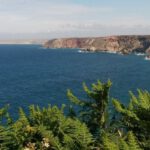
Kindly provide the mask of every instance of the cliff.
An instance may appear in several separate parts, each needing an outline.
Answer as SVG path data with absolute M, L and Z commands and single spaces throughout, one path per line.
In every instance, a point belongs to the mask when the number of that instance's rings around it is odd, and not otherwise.
M 91 51 L 103 51 L 116 52 L 120 53 L 127 54 L 134 52 L 150 53 L 150 36 L 112 36 L 108 37 L 104 37 L 88 38 L 69 38 L 55 39 L 47 41 L 44 45 L 47 48 L 81 48 L 82 50 Z

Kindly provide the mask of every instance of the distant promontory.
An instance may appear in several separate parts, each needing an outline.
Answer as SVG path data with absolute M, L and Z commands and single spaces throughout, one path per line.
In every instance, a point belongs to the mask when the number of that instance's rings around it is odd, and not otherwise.
M 84 51 L 103 51 L 115 53 L 129 54 L 133 52 L 150 54 L 150 35 L 132 35 L 134 36 L 128 35 L 130 36 L 116 36 L 100 37 L 82 38 L 63 38 L 50 40 L 46 42 L 45 41 L 44 47 L 49 48 L 79 48 L 83 50 Z

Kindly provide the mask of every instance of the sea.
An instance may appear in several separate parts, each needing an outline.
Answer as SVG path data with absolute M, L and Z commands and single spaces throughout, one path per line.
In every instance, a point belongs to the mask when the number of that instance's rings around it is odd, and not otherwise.
M 66 94 L 67 89 L 71 89 L 76 96 L 82 99 L 88 99 L 82 88 L 82 83 L 84 82 L 89 86 L 99 80 L 105 83 L 109 78 L 113 83 L 112 87 L 110 91 L 110 104 L 112 99 L 112 98 L 116 98 L 126 105 L 130 101 L 129 95 L 129 91 L 133 91 L 137 95 L 137 89 L 141 89 L 150 91 L 150 61 L 145 60 L 144 56 L 130 55 L 125 55 L 106 53 L 94 52 L 96 53 L 83 52 L 78 49 L 46 49 L 39 45 L 0 45 L 0 108 L 8 104 L 9 104 L 9 111 L 12 116 L 17 116 L 18 108 L 21 107 L 26 111 L 28 110 L 28 106 L 32 104 L 39 105 L 40 107 L 47 106 L 48 104 L 61 106 L 63 104 L 69 105 L 70 104 Z

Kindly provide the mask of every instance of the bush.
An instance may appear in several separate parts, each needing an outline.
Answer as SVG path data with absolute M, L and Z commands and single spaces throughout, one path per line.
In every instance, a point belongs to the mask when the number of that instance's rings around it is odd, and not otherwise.
M 112 84 L 110 81 L 102 84 L 99 80 L 96 84 L 92 84 L 91 89 L 90 89 L 83 83 L 83 88 L 87 96 L 87 100 L 81 100 L 75 96 L 69 89 L 67 93 L 70 101 L 80 107 L 80 111 L 76 111 L 70 106 L 66 107 L 64 104 L 60 109 L 56 106 L 50 106 L 50 105 L 46 108 L 41 108 L 38 106 L 29 106 L 29 111 L 28 116 L 21 107 L 19 110 L 19 115 L 18 119 L 14 121 L 11 117 L 8 112 L 8 105 L 0 110 L 0 149 L 3 150 L 101 150 L 133 150 L 150 149 L 150 128 L 149 130 L 150 122 L 149 120 L 150 116 L 150 94 L 146 91 L 139 91 L 138 98 L 131 92 L 131 100 L 128 106 L 125 106 L 117 100 L 113 100 L 114 110 L 116 110 L 118 114 L 111 114 L 107 113 L 110 112 L 108 106 L 110 102 L 109 93 L 110 88 Z M 64 114 L 64 109 L 69 109 L 69 115 Z M 114 115 L 113 119 L 110 117 Z M 5 120 L 5 123 L 2 121 Z

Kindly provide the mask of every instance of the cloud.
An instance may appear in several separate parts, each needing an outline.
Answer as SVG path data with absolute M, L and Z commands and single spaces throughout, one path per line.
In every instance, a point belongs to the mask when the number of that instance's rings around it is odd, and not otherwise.
M 47 1 L 44 2 L 32 0 L 29 3 L 29 0 L 24 0 L 18 1 L 20 0 L 14 0 L 14 3 L 6 1 L 0 0 L 1 3 L 2 1 L 3 8 L 0 12 L 0 17 L 1 25 L 0 32 L 24 33 L 37 32 L 46 32 L 50 30 L 59 30 L 66 29 L 63 27 L 67 26 L 64 24 L 78 24 L 83 22 L 87 22 L 89 20 L 93 19 L 95 14 L 106 13 L 112 11 L 111 8 L 103 7 L 93 7 L 93 8 L 88 6 L 73 4 L 56 4 L 50 5 L 52 4 Z
M 146 15 L 138 15 L 135 13 L 128 13 L 128 10 L 122 12 L 123 10 L 119 12 L 117 6 L 103 5 L 96 5 L 96 0 L 95 1 L 94 5 L 86 5 L 82 2 L 83 3 L 74 3 L 70 0 L 57 0 L 53 1 L 47 0 L 0 0 L 0 33 L 4 33 L 7 35 L 11 35 L 20 37 L 21 35 L 27 37 L 33 37 L 37 35 L 41 37 L 56 37 L 61 36 L 59 37 L 72 36 L 99 36 L 117 34 L 141 34 L 150 33 L 150 21 Z

